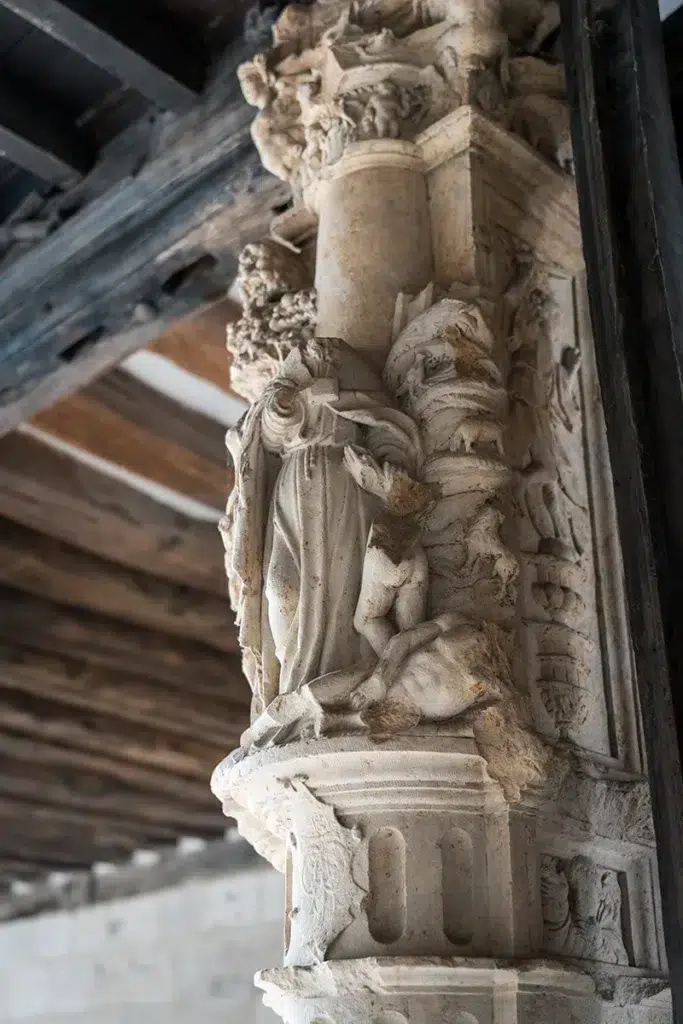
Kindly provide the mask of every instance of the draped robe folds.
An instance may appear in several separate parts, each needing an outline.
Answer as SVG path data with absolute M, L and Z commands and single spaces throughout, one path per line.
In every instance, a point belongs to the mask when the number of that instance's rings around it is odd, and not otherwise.
M 394 407 L 383 391 L 379 375 L 343 342 L 319 339 L 290 354 L 282 369 L 228 439 L 235 464 L 235 484 L 223 526 L 228 551 L 227 562 L 247 674 L 254 693 L 252 716 L 257 716 L 278 694 L 290 692 L 327 673 L 351 666 L 371 656 L 370 647 L 353 625 L 369 528 L 378 508 L 378 499 L 359 487 L 344 465 L 344 447 L 349 444 L 365 447 L 379 460 L 390 461 L 413 473 L 419 460 L 419 436 L 414 422 Z

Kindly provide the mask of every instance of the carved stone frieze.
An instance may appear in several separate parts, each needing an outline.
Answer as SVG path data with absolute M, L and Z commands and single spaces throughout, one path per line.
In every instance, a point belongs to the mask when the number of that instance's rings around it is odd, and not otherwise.
M 539 713 L 539 726 L 563 739 L 610 754 L 607 738 L 606 711 L 599 643 L 599 624 L 592 529 L 586 465 L 586 440 L 581 386 L 582 354 L 578 343 L 567 331 L 547 273 L 540 268 L 522 270 L 521 280 L 507 295 L 513 311 L 508 341 L 510 416 L 507 444 L 515 468 L 512 518 L 519 545 L 521 571 L 520 608 L 528 662 L 523 669 L 530 674 Z
M 382 0 L 334 0 L 313 5 L 312 11 L 294 6 L 286 8 L 274 28 L 273 50 L 240 67 L 239 75 L 245 98 L 259 110 L 251 130 L 265 167 L 298 189 L 341 157 L 348 143 L 376 139 L 411 139 L 456 107 L 470 103 L 510 128 L 563 169 L 571 170 L 571 146 L 564 97 L 564 77 L 560 66 L 540 56 L 544 41 L 560 24 L 556 3 L 532 0 L 522 5 L 496 0 Z
M 363 880 L 359 854 L 362 841 L 360 830 L 347 828 L 340 824 L 333 809 L 316 798 L 303 779 L 295 778 L 289 784 L 292 790 L 290 850 L 293 880 L 293 904 L 289 912 L 289 948 L 285 954 L 285 963 L 294 962 L 301 966 L 312 966 L 324 962 L 328 949 L 359 913 L 367 888 Z
M 563 768 L 548 793 L 557 815 L 564 816 L 579 824 L 586 834 L 632 843 L 647 848 L 653 848 L 655 841 L 649 790 L 646 780 L 642 778 L 628 779 L 611 777 L 609 773 L 591 769 L 588 763 L 574 765 L 569 769 Z

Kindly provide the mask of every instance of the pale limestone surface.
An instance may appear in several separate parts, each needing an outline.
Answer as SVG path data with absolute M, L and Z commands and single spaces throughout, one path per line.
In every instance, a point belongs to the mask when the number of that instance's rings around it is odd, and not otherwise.
M 229 580 L 254 701 L 252 723 L 240 746 L 214 773 L 213 790 L 253 843 L 286 871 L 287 885 L 285 965 L 258 977 L 267 1001 L 289 1022 L 502 1024 L 670 1021 L 653 840 L 609 468 L 588 317 L 562 69 L 543 52 L 544 37 L 558 24 L 556 4 L 471 0 L 321 0 L 311 8 L 288 8 L 275 28 L 275 47 L 244 75 L 264 74 L 270 91 L 253 137 L 272 168 L 280 146 L 290 146 L 279 165 L 317 229 L 315 276 L 317 319 L 273 362 L 272 337 L 248 356 L 271 379 L 228 440 L 237 479 L 222 527 Z M 279 258 L 286 261 L 287 241 L 279 224 Z

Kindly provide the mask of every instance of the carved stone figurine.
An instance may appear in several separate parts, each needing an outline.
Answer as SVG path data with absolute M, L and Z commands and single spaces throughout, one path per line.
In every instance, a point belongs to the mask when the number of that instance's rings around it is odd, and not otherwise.
M 281 371 L 227 439 L 235 464 L 235 484 L 223 525 L 246 672 L 254 693 L 254 714 L 259 715 L 278 694 L 292 693 L 320 676 L 354 666 L 372 653 L 369 642 L 354 626 L 367 540 L 379 499 L 358 484 L 344 462 L 344 450 L 349 444 L 412 471 L 419 455 L 419 436 L 412 420 L 398 410 L 383 390 L 378 375 L 345 342 L 320 338 L 290 353 Z

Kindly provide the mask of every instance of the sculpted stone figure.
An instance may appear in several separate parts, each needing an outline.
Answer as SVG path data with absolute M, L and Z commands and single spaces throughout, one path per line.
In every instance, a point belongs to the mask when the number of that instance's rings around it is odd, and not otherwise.
M 254 711 L 259 714 L 277 695 L 292 692 L 322 675 L 355 665 L 371 652 L 370 644 L 354 625 L 366 543 L 378 499 L 358 484 L 344 462 L 345 447 L 353 445 L 382 460 L 413 469 L 420 450 L 417 430 L 411 419 L 399 411 L 383 391 L 378 375 L 341 341 L 319 338 L 292 352 L 281 370 L 227 440 L 235 463 L 235 483 L 223 528 L 228 537 L 229 564 L 247 675 L 254 691 Z

